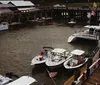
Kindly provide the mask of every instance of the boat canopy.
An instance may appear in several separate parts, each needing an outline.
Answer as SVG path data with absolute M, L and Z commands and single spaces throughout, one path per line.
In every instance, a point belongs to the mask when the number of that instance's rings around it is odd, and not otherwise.
M 6 85 L 29 85 L 37 81 L 33 78 L 29 76 L 23 76 L 14 81 Z
M 52 52 L 57 53 L 63 53 L 67 50 L 59 48 L 54 48 L 56 49 L 52 50 Z
M 72 51 L 71 54 L 76 55 L 81 55 L 85 53 L 85 51 L 77 49 L 76 49 Z

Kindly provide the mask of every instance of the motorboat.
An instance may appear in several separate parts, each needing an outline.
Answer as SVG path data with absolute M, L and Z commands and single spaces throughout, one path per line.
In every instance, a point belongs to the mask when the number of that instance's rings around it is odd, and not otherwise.
M 0 85 L 41 85 L 40 82 L 36 81 L 36 79 L 32 78 L 34 77 L 28 76 L 22 76 L 16 79 L 10 78 L 6 76 L 0 75 Z
M 5 85 L 33 85 L 35 81 L 36 83 L 37 81 L 35 79 L 29 76 L 23 76 Z
M 85 51 L 77 49 L 73 50 L 70 54 L 73 56 L 71 57 L 64 62 L 64 64 L 63 64 L 66 69 L 71 69 L 69 70 L 79 68 L 85 64 L 88 60 L 89 59 L 85 57 Z
M 3 30 L 7 30 L 8 28 L 9 27 L 7 22 L 2 22 L 0 25 L 0 31 Z
M 76 24 L 76 20 L 75 22 L 74 19 L 72 19 L 67 23 L 72 26 Z
M 1 75 L 0 76 L 0 85 L 5 85 L 11 81 L 12 81 L 12 79 L 8 77 Z
M 83 27 L 87 28 L 89 28 L 84 31 L 73 34 L 68 38 L 68 42 L 70 43 L 74 41 L 79 38 L 82 39 L 95 40 L 99 40 L 100 38 L 100 26 L 93 26 L 87 25 Z
M 66 49 L 60 48 L 53 48 L 55 49 L 51 51 L 51 54 L 49 58 L 47 59 L 45 63 L 49 69 L 53 69 L 52 70 L 57 68 L 61 66 L 62 66 L 66 59 L 69 52 L 66 51 Z
M 52 50 L 54 49 L 51 47 L 43 47 L 43 50 L 38 54 L 36 54 L 38 55 L 34 57 L 31 62 L 31 65 L 37 65 L 44 64 L 47 58 L 48 58 L 51 51 Z

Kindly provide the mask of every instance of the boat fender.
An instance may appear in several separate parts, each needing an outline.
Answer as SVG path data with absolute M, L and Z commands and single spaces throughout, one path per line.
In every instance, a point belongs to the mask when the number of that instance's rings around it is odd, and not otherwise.
M 83 71 L 82 80 L 83 82 L 85 79 L 85 75 L 86 75 Z

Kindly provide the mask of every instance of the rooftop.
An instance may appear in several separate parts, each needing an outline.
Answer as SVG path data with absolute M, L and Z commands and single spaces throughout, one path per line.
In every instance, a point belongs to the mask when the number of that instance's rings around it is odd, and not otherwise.
M 61 53 L 65 52 L 67 50 L 59 48 L 54 48 L 56 49 L 52 50 L 52 52 Z
M 77 49 L 76 49 L 71 52 L 71 53 L 75 55 L 81 55 L 85 53 L 85 51 Z

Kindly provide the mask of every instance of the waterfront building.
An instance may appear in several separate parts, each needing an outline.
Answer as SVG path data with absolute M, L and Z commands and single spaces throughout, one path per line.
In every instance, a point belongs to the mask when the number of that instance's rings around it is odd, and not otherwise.
M 24 21 L 27 21 L 29 19 L 30 15 L 29 13 L 34 11 L 39 10 L 34 7 L 35 5 L 30 1 L 26 1 L 20 0 L 22 1 L 15 1 L 11 0 L 9 1 L 0 1 L 1 5 L 6 5 L 7 11 L 9 9 L 10 12 L 10 9 L 13 13 L 14 14 L 10 16 L 6 16 L 6 18 L 8 22 L 8 23 L 12 25 L 13 24 L 18 24 Z M 1 8 L 3 8 L 5 10 L 4 6 L 1 6 Z M 9 12 L 7 12 L 7 13 L 8 13 Z M 3 19 L 4 19 L 4 18 L 3 17 Z M 15 23 L 16 22 L 18 23 Z

